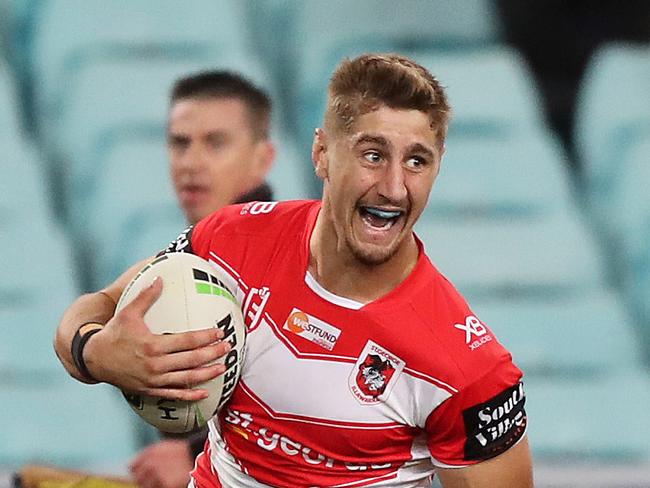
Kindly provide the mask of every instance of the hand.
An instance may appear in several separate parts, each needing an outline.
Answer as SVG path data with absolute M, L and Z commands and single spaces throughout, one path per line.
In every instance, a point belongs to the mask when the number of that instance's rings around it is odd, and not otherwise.
M 226 371 L 223 364 L 206 365 L 226 354 L 231 349 L 228 342 L 216 342 L 223 337 L 223 332 L 217 328 L 175 334 L 159 335 L 150 332 L 143 319 L 146 312 L 161 294 L 163 284 L 160 279 L 155 279 L 151 285 L 145 288 L 107 323 L 102 331 L 94 335 L 88 342 L 84 351 L 84 357 L 89 370 L 94 378 L 114 385 L 123 390 L 148 395 L 190 401 L 206 398 L 209 392 L 200 388 L 193 391 L 191 387 L 214 378 Z
M 184 440 L 163 440 L 144 449 L 131 461 L 129 468 L 134 480 L 140 488 L 186 488 L 190 478 L 189 474 L 195 464 L 190 451 L 189 441 Z

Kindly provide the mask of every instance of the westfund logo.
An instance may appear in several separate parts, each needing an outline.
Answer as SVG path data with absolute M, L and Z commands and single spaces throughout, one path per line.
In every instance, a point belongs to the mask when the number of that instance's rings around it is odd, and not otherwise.
M 463 411 L 463 416 L 467 437 L 465 444 L 465 460 L 484 460 L 501 454 L 516 442 L 525 433 L 526 421 L 526 414 L 524 409 L 525 399 L 523 384 L 520 382 L 485 402 L 471 407 Z

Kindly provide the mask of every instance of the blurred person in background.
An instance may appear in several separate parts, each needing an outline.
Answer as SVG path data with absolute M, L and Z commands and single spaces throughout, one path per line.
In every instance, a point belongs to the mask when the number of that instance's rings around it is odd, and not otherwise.
M 189 224 L 195 224 L 204 217 L 227 205 L 258 200 L 267 201 L 272 199 L 272 192 L 265 180 L 275 158 L 275 148 L 270 140 L 271 100 L 265 92 L 241 76 L 225 71 L 207 71 L 185 77 L 175 83 L 171 95 L 167 137 L 171 176 L 177 197 Z M 195 457 L 203 450 L 208 428 L 183 436 L 169 437 L 143 449 L 130 463 L 130 471 L 136 483 L 143 488 L 186 488 Z

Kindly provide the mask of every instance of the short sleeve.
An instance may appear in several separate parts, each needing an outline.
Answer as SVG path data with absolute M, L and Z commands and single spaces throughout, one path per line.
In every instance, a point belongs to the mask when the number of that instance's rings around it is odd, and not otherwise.
M 524 407 L 525 397 L 521 371 L 512 363 L 510 354 L 504 354 L 503 358 L 490 370 L 453 395 L 431 413 L 426 423 L 429 450 L 434 464 L 440 467 L 461 467 L 477 463 L 499 455 L 517 443 L 525 434 L 527 419 Z

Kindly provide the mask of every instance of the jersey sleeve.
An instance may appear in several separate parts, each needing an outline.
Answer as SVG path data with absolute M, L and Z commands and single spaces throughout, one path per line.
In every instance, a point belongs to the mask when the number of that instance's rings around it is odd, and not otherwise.
M 512 363 L 511 356 L 505 352 L 499 362 L 491 369 L 453 395 L 431 413 L 426 423 L 429 450 L 434 464 L 440 467 L 461 467 L 477 463 L 499 455 L 517 443 L 523 436 L 526 430 L 527 419 L 524 407 L 525 397 L 521 371 Z

